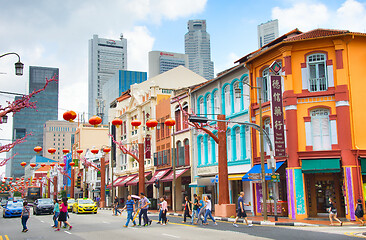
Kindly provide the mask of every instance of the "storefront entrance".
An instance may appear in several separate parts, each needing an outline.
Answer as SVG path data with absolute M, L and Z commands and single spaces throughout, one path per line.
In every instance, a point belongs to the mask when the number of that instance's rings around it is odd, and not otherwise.
M 344 196 L 342 192 L 343 187 L 343 179 L 342 174 L 338 173 L 314 173 L 312 174 L 304 174 L 306 183 L 307 201 L 307 205 L 309 217 L 314 217 L 327 216 L 329 204 L 329 198 L 333 198 L 336 203 L 337 212 L 339 217 L 345 217 L 345 209 Z

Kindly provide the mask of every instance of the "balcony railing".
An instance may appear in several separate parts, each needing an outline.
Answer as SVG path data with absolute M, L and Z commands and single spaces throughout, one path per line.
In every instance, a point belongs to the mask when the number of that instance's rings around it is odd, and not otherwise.
M 327 78 L 323 77 L 325 78 L 317 78 L 309 79 L 309 90 L 310 92 L 325 91 L 327 90 Z

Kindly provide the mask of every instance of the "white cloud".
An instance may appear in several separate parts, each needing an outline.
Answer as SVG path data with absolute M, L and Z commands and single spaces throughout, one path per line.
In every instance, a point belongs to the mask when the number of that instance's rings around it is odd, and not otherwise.
M 286 8 L 276 7 L 272 8 L 272 18 L 279 19 L 279 23 L 280 31 L 282 34 L 298 27 L 302 31 L 306 31 L 317 28 L 330 28 L 354 31 L 365 32 L 366 27 L 366 8 L 364 3 L 354 0 L 345 0 L 340 6 L 336 6 L 336 10 L 332 11 L 327 5 L 319 1 L 307 1 L 299 3 L 295 1 L 289 1 L 290 7 Z

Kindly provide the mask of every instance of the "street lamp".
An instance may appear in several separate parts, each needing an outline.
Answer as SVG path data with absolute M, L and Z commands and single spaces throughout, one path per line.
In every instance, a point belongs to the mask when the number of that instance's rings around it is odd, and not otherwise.
M 18 56 L 18 62 L 15 63 L 15 73 L 17 76 L 21 76 L 23 75 L 23 71 L 24 65 L 20 60 L 20 56 L 17 53 L 13 52 L 12 53 L 8 53 L 1 55 L 0 54 L 0 58 L 1 58 L 8 55 L 14 55 Z

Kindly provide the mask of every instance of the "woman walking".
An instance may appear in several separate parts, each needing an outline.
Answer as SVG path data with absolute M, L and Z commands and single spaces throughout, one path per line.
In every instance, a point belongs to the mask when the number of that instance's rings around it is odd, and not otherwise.
M 166 225 L 167 223 L 167 213 L 168 209 L 166 199 L 165 201 L 165 197 L 162 197 L 161 200 L 162 221 L 161 225 Z
M 359 198 L 355 212 L 356 217 L 357 217 L 361 224 L 360 226 L 364 226 L 365 224 L 363 214 L 364 216 L 363 205 L 362 207 L 362 202 Z
M 26 225 L 27 222 L 30 216 L 30 209 L 27 202 L 23 202 L 23 206 L 21 216 L 21 220 L 23 228 L 22 232 L 27 232 L 28 230 L 27 226 Z
M 57 228 L 58 224 L 58 219 L 60 212 L 59 204 L 57 199 L 54 199 L 54 212 L 53 219 L 54 223 L 53 228 Z
M 60 231 L 61 223 L 62 222 L 63 222 L 69 226 L 69 230 L 73 229 L 72 228 L 72 226 L 68 223 L 67 218 L 67 211 L 68 213 L 67 206 L 67 198 L 65 197 L 63 198 L 62 199 L 62 203 L 60 207 L 61 208 L 60 210 L 60 214 L 58 220 L 59 221 L 57 229 L 54 231 Z
M 343 225 L 342 221 L 340 221 L 337 217 L 337 212 L 336 205 L 332 198 L 329 198 L 329 210 L 328 208 L 329 214 L 329 218 L 332 226 L 334 225 L 333 223 L 333 219 L 334 219 L 339 222 L 341 226 Z
M 210 196 L 207 196 L 206 204 L 205 205 L 206 211 L 204 219 L 204 225 L 208 225 L 207 218 L 209 216 L 211 218 L 215 225 L 217 225 L 217 223 L 213 217 L 211 211 L 212 207 L 211 200 Z
M 187 216 L 191 218 L 193 217 L 190 214 L 190 202 L 188 196 L 185 196 L 185 201 L 184 216 L 184 220 L 181 222 L 185 223 L 186 222 L 186 218 Z
M 199 204 L 199 211 L 197 219 L 197 221 L 193 224 L 197 225 L 199 221 L 200 219 L 203 225 L 204 222 L 203 222 L 206 210 L 205 207 L 204 202 L 205 201 L 201 200 L 200 196 L 197 196 L 197 197 Z M 204 200 L 206 200 L 205 197 Z

